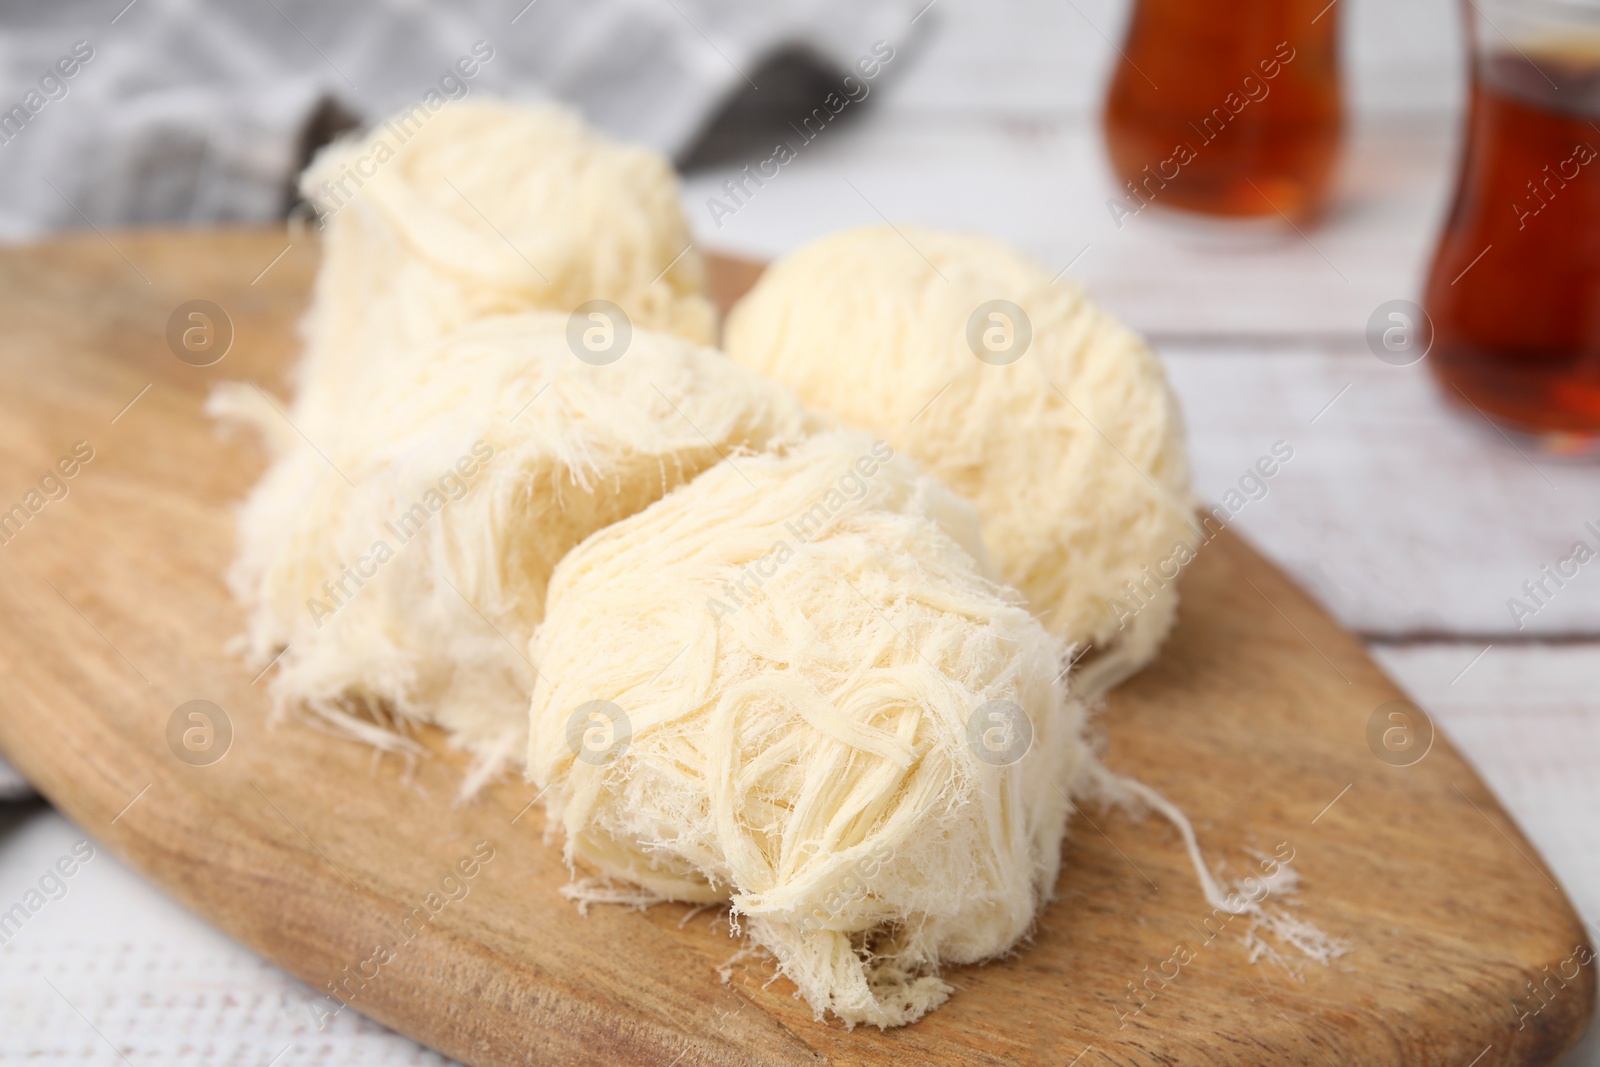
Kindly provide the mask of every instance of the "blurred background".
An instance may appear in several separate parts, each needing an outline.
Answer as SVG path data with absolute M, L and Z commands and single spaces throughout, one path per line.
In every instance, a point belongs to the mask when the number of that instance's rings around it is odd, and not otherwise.
M 1278 441 L 1293 447 L 1293 461 L 1237 509 L 1233 523 L 1353 630 L 1481 770 L 1593 925 L 1600 907 L 1600 565 L 1586 568 L 1534 605 L 1525 589 L 1582 542 L 1600 554 L 1600 474 L 1580 433 L 1553 440 L 1506 423 L 1431 372 L 1438 353 L 1380 342 L 1392 322 L 1415 326 L 1462 166 L 1471 4 L 1446 0 L 1342 0 L 1277 4 L 1313 12 L 1337 45 L 1344 116 L 1325 185 L 1305 204 L 1269 185 L 1257 217 L 1225 219 L 1138 201 L 1107 144 L 1107 89 L 1151 80 L 1129 35 L 1130 0 L 861 0 L 812 3 L 694 0 L 373 3 L 9 0 L 0 13 L 0 241 L 39 241 L 60 230 L 171 224 L 272 223 L 294 209 L 293 177 L 319 143 L 435 93 L 450 100 L 477 93 L 563 99 L 603 129 L 669 153 L 684 171 L 683 205 L 701 247 L 769 259 L 827 231 L 888 220 L 991 232 L 1077 279 L 1160 349 L 1187 411 L 1199 494 L 1221 501 Z M 0 1060 L 28 1053 L 61 1062 L 113 1062 L 104 1043 L 36 980 L 69 972 L 107 1034 L 163 1063 L 317 1062 L 433 1063 L 438 1057 L 352 1014 L 316 1031 L 306 988 L 186 914 L 102 851 L 71 897 L 0 952 L 0 1003 L 31 1005 L 0 1032 Z M 38 801 L 0 807 L 0 902 L 80 836 Z M 761 185 L 740 178 L 783 144 L 793 157 Z M 1561 203 L 1600 203 L 1589 167 Z M 806 125 L 831 92 L 849 102 Z M 1593 255 L 1594 226 L 1565 242 Z M 1600 1064 L 1593 1038 L 1568 1063 Z
M 404 1 L 326 5 L 293 0 L 238 2 L 17 0 L 7 5 L 0 43 L 1 108 L 18 104 L 74 45 L 94 54 L 22 128 L 0 127 L 0 238 L 23 239 L 66 226 L 265 220 L 284 213 L 293 175 L 315 144 L 348 125 L 373 122 L 435 90 L 479 41 L 494 55 L 444 94 L 545 95 L 568 101 L 602 129 L 668 152 L 686 169 L 690 218 L 709 243 L 767 256 L 876 213 L 838 177 L 858 176 L 888 200 L 894 217 L 991 230 L 1062 266 L 1097 237 L 1101 247 L 1073 267 L 1141 328 L 1191 330 L 1202 307 L 1212 329 L 1281 328 L 1334 330 L 1415 281 L 1445 205 L 1466 82 L 1460 10 L 1448 0 L 1339 0 L 1324 19 L 1341 37 L 1351 136 L 1334 195 L 1327 256 L 1350 280 L 1315 297 L 1313 285 L 1337 274 L 1304 243 L 1284 260 L 1247 257 L 1232 271 L 1195 277 L 1192 306 L 1167 303 L 1157 287 L 1123 277 L 1152 269 L 1151 259 L 1194 252 L 1154 226 L 1115 226 L 1105 200 L 1121 191 L 1105 153 L 1100 112 L 1127 28 L 1128 0 L 978 5 L 923 0 L 779 4 L 647 0 L 586 4 L 464 2 L 445 8 Z M 877 41 L 885 41 L 894 57 L 813 144 L 794 128 Z M 800 156 L 747 206 L 714 220 L 705 204 L 730 172 L 765 159 L 785 137 Z M 1290 266 L 1307 284 L 1263 300 L 1240 289 Z

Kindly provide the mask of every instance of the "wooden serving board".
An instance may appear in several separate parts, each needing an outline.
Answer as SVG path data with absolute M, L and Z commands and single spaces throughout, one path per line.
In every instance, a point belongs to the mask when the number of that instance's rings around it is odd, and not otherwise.
M 1181 623 L 1158 664 L 1114 694 L 1100 721 L 1109 765 L 1155 785 L 1192 816 L 1209 858 L 1242 876 L 1264 855 L 1291 848 L 1303 882 L 1292 912 L 1350 948 L 1328 967 L 1299 960 L 1299 975 L 1248 957 L 1242 920 L 1217 934 L 1174 832 L 1163 823 L 1094 810 L 1073 821 L 1056 902 L 1042 915 L 1034 942 L 1007 961 L 950 972 L 956 995 L 919 1024 L 887 1032 L 820 1022 L 764 964 L 747 958 L 718 975 L 739 948 L 722 916 L 670 904 L 643 911 L 601 906 L 583 917 L 556 892 L 568 878 L 527 786 L 501 783 L 468 806 L 452 806 L 464 761 L 425 734 L 431 755 L 411 767 L 293 720 L 269 724 L 264 680 L 224 650 L 243 622 L 221 579 L 233 553 L 232 507 L 263 469 L 253 442 L 221 439 L 199 409 L 215 382 L 246 378 L 282 395 L 317 250 L 276 230 L 88 234 L 0 253 L 0 506 L 47 500 L 0 549 L 0 749 L 82 828 L 200 915 L 318 989 L 342 980 L 355 1009 L 469 1064 L 1279 1064 L 1492 1065 L 1549 1063 L 1582 1034 L 1596 991 L 1585 931 L 1545 865 L 1443 736 L 1411 766 L 1368 737 L 1373 713 L 1401 695 L 1349 635 L 1244 543 L 1227 534 L 1205 548 L 1184 578 Z M 220 304 L 235 328 L 231 349 L 216 366 L 194 367 L 174 357 L 165 338 L 172 309 L 195 298 Z M 168 723 L 187 701 L 213 701 L 232 723 L 231 747 L 209 766 L 175 756 Z M 26 495 L 80 440 L 93 450 L 58 500 Z M 756 268 L 719 260 L 713 272 L 723 301 L 750 284 Z M 1145 1006 L 1134 1015 L 1128 988 L 1143 983 Z

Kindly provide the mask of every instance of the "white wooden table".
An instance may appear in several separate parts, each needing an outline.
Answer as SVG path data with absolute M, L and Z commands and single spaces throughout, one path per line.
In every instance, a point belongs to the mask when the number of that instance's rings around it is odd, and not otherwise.
M 1600 938 L 1600 569 L 1587 569 L 1519 630 L 1505 601 L 1600 519 L 1600 465 L 1570 466 L 1517 451 L 1489 427 L 1445 410 L 1422 365 L 1396 369 L 1373 358 L 1362 339 L 1368 314 L 1389 298 L 1415 297 L 1451 182 L 1462 87 L 1459 26 L 1450 0 L 1344 0 L 1355 122 L 1337 208 L 1319 229 L 1249 241 L 1220 239 L 1147 211 L 1118 231 L 1104 205 L 1112 190 L 1094 115 L 1125 9 L 1120 0 L 938 0 L 913 26 L 870 107 L 817 139 L 739 212 L 716 227 L 704 205 L 733 167 L 702 170 L 688 179 L 684 201 L 704 246 L 771 257 L 832 229 L 889 219 L 990 231 L 1076 273 L 1111 308 L 1157 341 L 1186 407 L 1199 491 L 1215 500 L 1277 439 L 1292 443 L 1296 456 L 1234 523 L 1332 609 L 1476 765 L 1549 862 Z M 18 1022 L 0 1032 L 0 1062 L 29 1053 L 46 1062 L 120 1063 L 113 1046 L 135 1064 L 433 1063 L 441 1058 L 348 1012 L 320 1033 L 305 1006 L 311 991 L 192 918 L 102 853 L 25 932 L 0 950 L 0 1002 Z M 0 909 L 17 899 L 80 835 L 47 809 L 0 810 Z M 81 1018 L 39 979 L 69 973 Z M 1567 1063 L 1600 1066 L 1600 1039 L 1589 1039 Z

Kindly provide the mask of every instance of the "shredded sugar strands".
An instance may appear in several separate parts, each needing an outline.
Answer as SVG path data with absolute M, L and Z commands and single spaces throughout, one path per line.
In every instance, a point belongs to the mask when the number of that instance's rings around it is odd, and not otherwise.
M 1020 590 L 1047 628 L 1069 645 L 1095 648 L 1075 674 L 1075 690 L 1091 702 L 1152 659 L 1175 619 L 1177 570 L 1192 558 L 1197 540 L 1181 414 L 1159 361 L 1147 343 L 1096 306 L 1078 287 L 996 240 L 915 227 L 880 226 L 828 235 L 778 260 L 730 314 L 724 341 L 731 359 L 791 387 L 806 404 L 849 425 L 874 430 L 976 507 L 985 543 L 1006 582 Z
M 438 723 L 481 759 L 464 788 L 469 794 L 525 750 L 528 700 L 537 672 L 525 646 L 543 613 L 545 583 L 557 562 L 585 536 L 640 509 L 725 456 L 801 435 L 806 417 L 790 395 L 709 350 L 669 336 L 639 331 L 631 338 L 627 368 L 591 365 L 573 357 L 566 315 L 534 312 L 486 319 L 463 328 L 349 415 L 363 424 L 353 444 L 327 458 L 304 444 L 281 457 L 245 503 L 241 516 L 241 551 L 229 580 L 250 613 L 247 649 L 261 663 L 279 657 L 270 686 L 280 707 L 302 706 L 353 736 L 377 746 L 409 752 L 410 742 L 382 717 Z
M 241 547 L 229 584 L 250 615 L 243 649 L 265 669 L 278 707 L 307 709 L 316 726 L 416 760 L 415 724 L 437 723 L 474 756 L 458 804 L 524 760 L 573 874 L 567 900 L 641 908 L 669 900 L 720 910 L 746 959 L 768 959 L 819 1015 L 883 1027 L 913 1023 L 952 994 L 943 969 L 1005 955 L 1029 935 L 1058 878 L 1066 819 L 1076 798 L 1156 811 L 1177 829 L 1209 905 L 1249 921 L 1242 938 L 1252 960 L 1330 962 L 1346 949 L 1267 898 L 1292 895 L 1296 872 L 1284 865 L 1245 895 L 1212 874 L 1186 815 L 1149 786 L 1103 769 L 1087 744 L 1085 704 L 1152 659 L 1173 621 L 1176 573 L 1195 549 L 1180 415 L 1154 353 L 1076 290 L 994 241 L 915 230 L 916 256 L 892 227 L 828 237 L 775 266 L 731 317 L 727 357 L 707 348 L 715 322 L 669 163 L 653 153 L 607 141 L 563 111 L 473 99 L 400 134 L 392 123 L 324 150 L 302 180 L 326 227 L 296 401 L 286 409 L 254 385 L 220 387 L 207 410 L 258 430 L 275 461 L 241 509 Z M 364 157 L 378 168 L 359 182 L 349 172 Z M 881 439 L 824 426 L 878 426 Z
M 786 450 L 714 468 L 632 518 L 607 528 L 567 555 L 552 578 L 547 614 L 531 649 L 554 684 L 536 686 L 528 763 L 572 860 L 672 900 L 731 900 L 733 920 L 773 957 L 814 1008 L 852 1024 L 899 1025 L 919 1017 L 950 995 L 940 967 L 1001 955 L 1027 933 L 1055 881 L 1067 804 L 1055 787 L 1086 765 L 1082 708 L 1056 683 L 1061 647 L 984 571 L 965 507 L 879 441 L 827 432 Z M 628 741 L 602 757 L 572 747 L 569 731 L 572 709 L 608 703 L 613 734 Z M 973 711 L 989 704 L 999 753 L 972 739 Z M 1002 751 L 1007 729 L 1029 737 L 1015 752 Z M 582 882 L 574 894 L 594 901 L 607 895 Z M 680 652 L 683 634 L 701 635 Z

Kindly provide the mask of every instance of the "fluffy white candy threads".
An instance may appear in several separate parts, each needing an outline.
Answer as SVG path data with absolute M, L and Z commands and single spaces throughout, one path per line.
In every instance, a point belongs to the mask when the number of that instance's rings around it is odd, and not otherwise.
M 278 703 L 302 703 L 380 745 L 395 739 L 346 712 L 352 705 L 440 723 L 473 750 L 521 759 L 534 674 L 526 645 L 543 612 L 545 584 L 559 559 L 589 533 L 638 511 L 726 455 L 801 434 L 802 412 L 789 393 L 728 362 L 721 354 L 668 336 L 636 330 L 626 351 L 613 365 L 596 366 L 576 358 L 567 343 L 567 315 L 532 313 L 475 322 L 432 350 L 411 374 L 349 407 L 354 432 L 344 446 L 325 455 L 301 447 L 280 458 L 242 509 L 240 557 L 229 578 L 249 612 L 249 649 L 262 664 L 284 649 L 273 684 Z
M 308 350 L 299 375 L 296 422 L 325 448 L 353 402 L 380 380 L 402 370 L 405 360 L 465 323 L 490 315 L 544 308 L 568 313 L 598 298 L 619 305 L 634 327 L 670 332 L 704 344 L 713 340 L 714 310 L 703 294 L 704 268 L 680 209 L 678 181 L 668 161 L 653 151 L 608 140 L 562 109 L 475 98 L 446 104 L 434 114 L 422 107 L 394 116 L 361 138 L 341 141 L 322 151 L 301 179 L 301 191 L 324 218 L 323 261 L 306 327 Z
M 977 507 L 986 545 L 1008 581 L 1022 591 L 1047 626 L 1071 646 L 1101 649 L 1074 677 L 1074 687 L 1093 698 L 1151 659 L 1175 618 L 1177 569 L 1193 555 L 1195 536 L 1180 413 L 1157 358 L 1142 340 L 1098 309 L 1078 288 L 994 240 L 927 230 L 883 227 L 837 234 L 811 244 L 775 264 L 728 318 L 725 346 L 732 359 L 796 389 L 802 401 L 849 424 L 874 429 Z
M 557 567 L 530 654 L 541 666 L 532 706 L 528 770 L 565 835 L 567 856 L 672 900 L 731 902 L 737 924 L 772 954 L 819 1015 L 829 1010 L 849 1024 L 901 1025 L 915 1020 L 949 996 L 938 968 L 1002 955 L 1027 933 L 1056 879 L 1070 790 L 1093 761 L 1082 740 L 1083 711 L 1056 683 L 1061 647 L 1025 609 L 981 574 L 971 512 L 955 497 L 866 436 L 827 432 L 783 454 L 734 458 L 577 547 Z
M 300 701 L 380 745 L 397 739 L 346 710 L 351 704 L 441 722 L 476 750 L 520 750 L 532 673 L 522 651 L 542 608 L 543 584 L 559 555 L 596 527 L 635 511 L 733 448 L 757 447 L 798 418 L 793 401 L 713 354 L 648 335 L 651 329 L 705 343 L 713 333 L 713 309 L 702 293 L 704 269 L 679 208 L 677 179 L 664 157 L 600 137 L 563 110 L 474 99 L 396 115 L 364 136 L 325 148 L 301 181 L 324 223 L 323 258 L 308 319 L 296 400 L 287 415 L 251 387 L 219 387 L 207 410 L 257 425 L 278 459 L 243 508 L 240 555 L 230 583 L 250 613 L 248 646 L 263 665 L 287 645 L 274 685 L 280 704 Z M 603 326 L 623 357 L 615 367 L 585 365 L 567 342 L 568 316 L 595 299 L 612 302 L 628 320 L 579 318 L 579 331 Z M 548 321 L 505 317 L 531 308 L 553 312 Z

